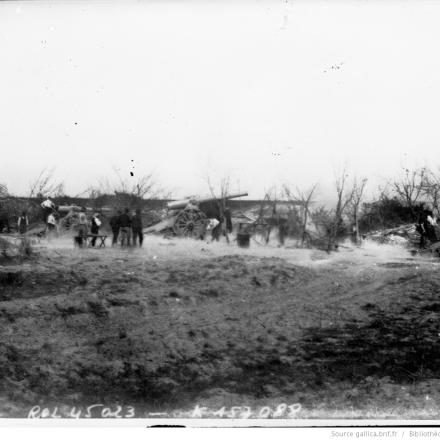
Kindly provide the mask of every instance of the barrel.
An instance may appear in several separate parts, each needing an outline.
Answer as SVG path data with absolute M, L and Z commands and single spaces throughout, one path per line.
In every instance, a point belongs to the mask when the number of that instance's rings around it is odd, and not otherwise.
M 239 247 L 241 247 L 246 248 L 250 246 L 250 233 L 243 232 L 239 232 L 237 235 L 237 242 Z
M 247 196 L 249 193 L 235 193 L 237 194 L 232 194 L 221 197 L 208 196 L 204 197 L 195 197 L 181 200 L 171 201 L 167 203 L 167 208 L 173 210 L 179 209 L 183 209 L 193 200 L 198 203 L 215 202 L 213 201 L 227 200 Z

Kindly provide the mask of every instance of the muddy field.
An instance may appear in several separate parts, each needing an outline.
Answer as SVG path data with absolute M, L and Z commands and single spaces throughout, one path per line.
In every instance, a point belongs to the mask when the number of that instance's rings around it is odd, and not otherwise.
M 404 248 L 367 244 L 359 249 L 344 247 L 332 255 L 319 251 L 257 246 L 256 242 L 247 250 L 224 244 L 209 244 L 187 240 L 167 240 L 148 237 L 143 250 L 99 249 L 74 249 L 69 239 L 37 245 L 32 256 L 24 261 L 3 261 L 0 270 L 0 411 L 2 416 L 24 417 L 33 405 L 85 407 L 94 403 L 132 405 L 144 413 L 190 408 L 198 404 L 210 408 L 246 405 L 256 407 L 301 403 L 297 417 L 398 417 L 437 418 L 440 414 L 440 321 L 440 263 L 428 257 L 412 257 Z

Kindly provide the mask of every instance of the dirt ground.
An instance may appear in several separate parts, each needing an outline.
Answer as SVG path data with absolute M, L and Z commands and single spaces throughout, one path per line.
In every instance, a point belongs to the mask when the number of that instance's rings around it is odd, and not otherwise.
M 440 412 L 440 359 L 438 347 L 440 336 L 440 260 L 427 257 L 413 257 L 404 248 L 366 243 L 361 248 L 343 247 L 336 253 L 273 246 L 263 247 L 254 242 L 248 250 L 232 244 L 146 237 L 143 249 L 75 249 L 70 239 L 59 239 L 36 246 L 32 257 L 23 261 L 2 262 L 0 269 L 0 416 L 25 417 L 32 406 L 86 406 L 94 403 L 132 405 L 144 411 L 169 411 L 202 405 L 211 408 L 247 405 L 258 407 L 300 403 L 299 417 L 439 418 Z

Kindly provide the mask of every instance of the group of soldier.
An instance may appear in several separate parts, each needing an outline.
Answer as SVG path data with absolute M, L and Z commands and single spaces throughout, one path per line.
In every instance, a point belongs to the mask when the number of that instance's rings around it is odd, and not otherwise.
M 114 215 L 110 218 L 109 223 L 113 234 L 112 241 L 112 246 L 116 246 L 119 242 L 122 247 L 131 246 L 135 246 L 139 243 L 141 247 L 143 243 L 143 225 L 142 221 L 141 210 L 137 209 L 131 216 L 129 208 L 125 208 L 125 211 L 117 210 Z M 90 244 L 93 248 L 99 235 L 102 222 L 100 213 L 94 213 L 89 221 L 83 208 L 79 215 L 77 223 L 75 227 L 77 233 L 75 237 L 75 242 L 79 247 L 83 247 L 87 242 L 86 238 L 91 237 Z
M 109 223 L 113 233 L 112 242 L 113 246 L 117 245 L 119 239 L 121 246 L 136 246 L 139 241 L 139 246 L 142 246 L 143 242 L 143 223 L 140 209 L 136 209 L 132 216 L 130 214 L 130 210 L 126 207 L 124 211 L 118 210 L 115 213 L 110 219 Z
M 116 246 L 119 242 L 122 247 L 129 246 L 135 246 L 139 243 L 141 247 L 143 243 L 143 223 L 140 209 L 136 209 L 131 215 L 129 208 L 122 210 L 115 210 L 114 215 L 110 218 L 109 223 L 113 234 L 112 241 L 112 245 Z M 74 239 L 75 245 L 82 247 L 87 244 L 87 238 L 91 238 L 90 245 L 94 247 L 98 238 L 102 222 L 101 213 L 95 212 L 89 220 L 86 214 L 86 209 L 82 208 L 78 215 L 76 223 L 72 226 L 76 232 Z M 49 198 L 40 205 L 43 209 L 46 226 L 46 233 L 50 234 L 51 231 L 56 229 L 56 206 Z

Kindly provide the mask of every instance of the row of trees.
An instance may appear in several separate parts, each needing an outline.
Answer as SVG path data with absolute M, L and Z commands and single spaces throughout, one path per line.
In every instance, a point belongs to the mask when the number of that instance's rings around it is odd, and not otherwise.
M 312 225 L 315 231 L 315 239 L 321 240 L 321 245 L 325 245 L 328 251 L 334 249 L 340 237 L 347 234 L 347 224 L 351 225 L 353 240 L 358 243 L 360 239 L 359 230 L 361 204 L 363 200 L 367 179 L 354 177 L 350 180 L 349 174 L 344 167 L 342 172 L 335 177 L 334 184 L 336 202 L 333 209 L 322 205 L 316 206 L 315 196 L 319 185 L 314 184 L 308 190 L 303 190 L 297 187 L 294 189 L 284 184 L 279 200 L 285 200 L 299 207 L 299 215 L 293 215 L 289 218 L 294 225 L 290 225 L 296 232 L 300 246 L 309 246 L 312 240 L 310 230 Z M 266 192 L 266 199 L 270 199 L 277 203 L 276 191 Z
M 110 200 L 113 205 L 121 208 L 126 207 L 136 207 L 140 200 L 158 197 L 166 197 L 167 195 L 159 186 L 153 173 L 137 177 L 123 178 L 119 171 L 115 168 L 113 181 L 107 180 L 99 180 L 96 185 L 90 186 L 82 193 L 72 196 L 66 195 L 64 183 L 55 178 L 55 169 L 44 168 L 29 183 L 29 189 L 25 197 L 15 197 L 9 193 L 6 184 L 0 184 L 0 217 L 6 218 L 17 217 L 22 211 L 26 211 L 31 222 L 40 220 L 41 216 L 40 209 L 40 202 L 48 196 L 59 204 L 70 204 L 72 199 L 88 199 L 87 204 L 97 208 L 107 205 Z
M 137 177 L 123 178 L 120 172 L 114 168 L 114 177 L 111 182 L 109 179 L 104 180 L 100 180 L 94 185 L 90 186 L 83 192 L 72 197 L 77 198 L 84 197 L 92 199 L 96 199 L 105 195 L 128 194 L 140 199 L 160 197 L 166 196 L 165 191 L 159 187 L 157 180 L 153 173 L 147 174 Z M 43 168 L 36 177 L 29 182 L 29 189 L 25 197 L 30 199 L 35 198 L 44 198 L 49 197 L 57 199 L 58 198 L 69 197 L 65 192 L 64 182 L 60 181 L 55 178 L 55 169 Z M 0 183 L 0 198 L 4 198 L 11 196 L 5 183 Z
M 310 238 L 310 228 L 321 232 L 321 239 L 325 240 L 327 249 L 332 250 L 342 236 L 350 236 L 355 243 L 359 243 L 361 233 L 377 229 L 396 226 L 416 221 L 420 212 L 425 208 L 430 208 L 437 217 L 440 212 L 440 171 L 436 172 L 426 167 L 416 169 L 402 168 L 401 172 L 395 179 L 386 181 L 384 185 L 379 186 L 369 201 L 365 201 L 365 192 L 368 181 L 366 177 L 350 176 L 345 167 L 334 179 L 334 196 L 335 201 L 333 207 L 317 205 L 315 198 L 317 191 L 317 183 L 306 190 L 298 188 L 293 189 L 285 184 L 277 198 L 275 190 L 268 191 L 265 198 L 273 201 L 284 200 L 300 205 L 300 216 L 293 217 L 300 246 L 308 245 Z
M 422 206 L 428 204 L 438 216 L 440 201 L 440 174 L 426 167 L 415 169 L 403 168 L 398 177 L 377 188 L 376 195 L 365 201 L 366 178 L 353 176 L 345 168 L 334 178 L 334 194 L 335 202 L 333 207 L 318 205 L 316 200 L 318 185 L 314 184 L 307 189 L 295 188 L 284 184 L 281 190 L 273 188 L 264 195 L 265 203 L 274 203 L 280 200 L 288 201 L 299 208 L 294 215 L 295 230 L 300 246 L 309 245 L 311 224 L 317 230 L 321 231 L 328 249 L 333 249 L 341 236 L 351 235 L 355 242 L 359 242 L 360 233 L 373 229 L 395 226 L 402 223 L 415 221 Z M 101 180 L 95 185 L 90 187 L 83 193 L 76 196 L 91 199 L 97 208 L 108 204 L 109 196 L 116 205 L 132 206 L 141 199 L 170 198 L 171 194 L 160 187 L 153 173 L 147 175 L 124 177 L 115 168 L 113 180 Z M 63 182 L 57 181 L 54 176 L 54 169 L 44 169 L 30 182 L 28 199 L 40 199 L 50 196 L 57 199 L 66 198 Z M 230 193 L 230 177 L 225 177 L 215 184 L 208 176 L 206 182 L 211 194 L 219 199 Z M 0 183 L 0 198 L 5 199 L 9 195 L 6 185 Z

